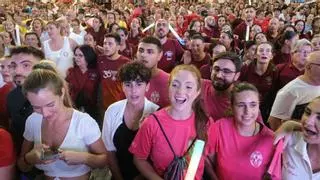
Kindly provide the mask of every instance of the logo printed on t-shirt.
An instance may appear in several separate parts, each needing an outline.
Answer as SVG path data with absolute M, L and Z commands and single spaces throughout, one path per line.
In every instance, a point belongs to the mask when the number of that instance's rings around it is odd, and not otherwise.
M 250 156 L 250 162 L 253 167 L 257 168 L 262 164 L 263 158 L 262 153 L 259 151 L 254 151 Z
M 152 102 L 157 103 L 159 101 L 160 97 L 160 93 L 157 91 L 153 91 L 151 94 L 150 99 Z
M 114 81 L 116 81 L 116 77 L 117 71 L 109 70 L 104 70 L 103 73 L 103 78 L 106 79 L 110 78 Z
M 167 61 L 171 61 L 173 57 L 173 52 L 171 51 L 167 51 L 166 53 L 165 51 L 165 56 L 167 60 Z

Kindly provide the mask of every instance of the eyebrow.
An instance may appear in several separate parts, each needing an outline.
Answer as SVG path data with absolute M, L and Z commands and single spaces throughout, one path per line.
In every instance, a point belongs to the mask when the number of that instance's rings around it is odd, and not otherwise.
M 50 102 L 44 105 L 45 106 L 47 106 L 55 102 L 53 101 L 51 102 Z M 41 106 L 32 106 L 38 108 Z

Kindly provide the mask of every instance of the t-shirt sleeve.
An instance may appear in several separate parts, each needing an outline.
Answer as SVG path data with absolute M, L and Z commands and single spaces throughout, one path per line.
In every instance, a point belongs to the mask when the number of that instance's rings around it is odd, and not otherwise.
M 96 121 L 91 117 L 87 114 L 86 115 L 85 119 L 82 120 L 82 133 L 84 136 L 83 138 L 86 145 L 90 145 L 97 141 L 101 136 L 101 133 L 98 125 Z
M 291 119 L 291 116 L 294 110 L 296 104 L 296 99 L 297 99 L 292 93 L 283 91 L 280 90 L 280 91 L 277 95 L 271 111 L 270 116 L 278 118 L 283 120 L 287 120 Z
M 113 115 L 111 110 L 109 108 L 113 106 L 110 106 L 105 113 L 103 125 L 102 134 L 102 139 L 105 145 L 107 150 L 110 151 L 116 151 L 116 148 L 113 142 L 113 128 L 115 127 L 112 127 L 114 123 L 111 122 L 116 118 L 111 115 Z
M 135 157 L 139 159 L 146 160 L 150 154 L 153 142 L 154 128 L 154 122 L 157 121 L 153 118 L 154 117 L 148 116 L 144 121 L 140 128 L 131 145 L 129 149 L 129 150 Z
M 32 114 L 27 118 L 25 126 L 25 130 L 23 136 L 27 141 L 34 142 L 34 134 L 33 132 L 35 131 L 33 131 L 35 127 L 33 127 L 33 114 Z
M 0 129 L 0 167 L 3 167 L 8 166 L 14 164 L 15 158 L 14 148 L 13 141 L 9 133 L 3 129 Z

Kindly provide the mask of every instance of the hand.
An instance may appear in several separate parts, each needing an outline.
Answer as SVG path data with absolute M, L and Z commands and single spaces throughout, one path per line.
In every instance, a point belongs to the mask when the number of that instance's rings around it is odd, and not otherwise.
M 192 60 L 191 56 L 191 52 L 187 50 L 185 51 L 184 52 L 183 57 L 182 57 L 184 65 L 185 64 L 190 64 Z
M 301 128 L 301 123 L 294 121 L 285 121 L 275 132 L 275 137 L 274 144 L 276 144 L 280 141 L 278 140 L 284 139 L 284 142 L 283 147 L 284 149 L 290 140 L 291 140 L 292 134 L 295 130 L 300 130 Z
M 85 152 L 68 151 L 61 151 L 60 158 L 62 160 L 63 160 L 69 165 L 84 164 L 85 162 L 86 157 L 87 153 Z
M 48 160 L 44 160 L 42 159 L 43 153 L 44 151 L 49 150 L 50 150 L 50 147 L 48 145 L 42 144 L 36 144 L 32 150 L 28 153 L 27 154 L 29 161 L 34 164 L 48 164 L 53 162 L 57 160 L 57 159 Z

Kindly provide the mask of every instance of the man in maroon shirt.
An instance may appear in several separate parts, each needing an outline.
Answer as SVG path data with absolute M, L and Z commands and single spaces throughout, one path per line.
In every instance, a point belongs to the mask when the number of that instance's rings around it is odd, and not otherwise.
M 162 107 L 169 105 L 168 89 L 169 75 L 169 74 L 162 70 L 157 67 L 158 62 L 160 61 L 163 54 L 162 46 L 160 41 L 156 38 L 151 36 L 146 36 L 148 37 L 143 38 L 139 44 L 138 46 L 138 50 L 136 55 L 137 61 L 142 62 L 147 68 L 151 69 L 152 76 L 149 83 L 149 87 L 146 93 L 146 97 L 151 101 Z
M 211 38 L 219 38 L 220 34 L 216 25 L 215 18 L 212 16 L 207 16 L 204 21 L 204 25 L 203 32 L 204 33 L 206 42 L 211 42 Z
M 159 19 L 156 23 L 155 28 L 155 35 L 160 41 L 162 45 L 163 49 L 163 55 L 161 59 L 158 64 L 158 67 L 163 70 L 169 73 L 170 73 L 173 68 L 174 68 L 176 64 L 179 64 L 182 56 L 184 52 L 183 49 L 177 40 L 171 39 L 170 40 L 167 36 L 169 32 L 169 26 L 167 21 L 163 19 Z
M 205 52 L 205 44 L 204 39 L 201 35 L 197 34 L 191 37 L 191 51 L 185 51 L 183 58 L 184 64 L 192 64 L 196 66 L 199 69 L 199 71 L 202 66 L 207 64 L 210 63 L 210 58 L 211 58 L 209 54 Z
M 249 30 L 254 23 L 255 16 L 256 12 L 254 7 L 250 5 L 247 5 L 245 9 L 245 21 L 239 24 L 234 30 L 234 34 L 238 35 L 240 40 L 245 40 L 245 39 L 247 28 L 248 25 L 250 27 L 248 28 Z
M 109 34 L 105 35 L 103 47 L 104 49 L 104 54 L 98 57 L 98 69 L 100 76 L 101 80 L 100 89 L 101 89 L 102 111 L 105 111 L 111 104 L 124 98 L 125 97 L 123 93 L 120 81 L 118 81 L 117 76 L 118 69 L 124 64 L 130 61 L 128 58 L 123 56 L 119 54 L 120 43 L 121 39 L 118 34 Z
M 312 51 L 312 43 L 306 39 L 301 39 L 296 42 L 293 46 L 291 56 L 292 54 L 291 62 L 287 63 L 279 64 L 277 66 L 278 71 L 279 69 L 279 73 L 277 83 L 277 90 L 281 89 L 283 87 L 289 82 L 301 75 L 304 74 L 305 62 L 306 64 L 307 57 Z

